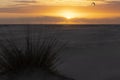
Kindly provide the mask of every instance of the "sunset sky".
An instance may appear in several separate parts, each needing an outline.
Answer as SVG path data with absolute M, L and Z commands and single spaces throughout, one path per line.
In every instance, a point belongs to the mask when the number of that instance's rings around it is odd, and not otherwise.
M 0 0 L 0 24 L 120 24 L 120 0 Z M 94 2 L 97 4 L 94 6 L 92 6 L 91 3 Z

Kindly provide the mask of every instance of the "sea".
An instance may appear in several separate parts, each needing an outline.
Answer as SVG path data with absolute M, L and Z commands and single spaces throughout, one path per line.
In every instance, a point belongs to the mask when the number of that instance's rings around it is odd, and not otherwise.
M 51 37 L 51 36 L 56 38 L 62 43 L 67 43 L 65 48 L 62 52 L 62 56 L 63 64 L 59 64 L 58 68 L 62 73 L 68 75 L 66 76 L 71 76 L 76 80 L 112 80 L 114 79 L 109 79 L 116 76 L 116 78 L 115 80 L 119 80 L 120 78 L 120 25 L 110 24 L 90 24 L 86 25 L 74 24 L 3 24 L 1 25 L 0 26 L 0 39 L 9 38 L 11 38 L 19 42 L 19 40 L 23 39 L 28 29 L 32 35 L 33 36 L 40 34 L 47 39 L 47 37 Z

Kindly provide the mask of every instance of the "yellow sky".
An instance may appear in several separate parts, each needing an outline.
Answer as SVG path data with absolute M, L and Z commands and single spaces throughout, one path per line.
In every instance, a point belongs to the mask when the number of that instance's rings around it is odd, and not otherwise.
M 51 19 L 52 21 L 52 23 L 57 23 L 66 22 L 66 20 L 72 23 L 79 23 L 83 22 L 84 24 L 84 20 L 86 20 L 85 23 L 91 24 L 88 21 L 89 19 L 94 20 L 98 19 L 98 24 L 100 19 L 102 21 L 103 18 L 104 23 L 106 22 L 104 20 L 111 19 L 111 21 L 113 20 L 117 20 L 116 22 L 119 23 L 120 13 L 120 9 L 119 11 L 120 5 L 120 0 L 0 0 L 0 23 L 15 23 L 15 22 L 11 22 L 8 20 L 13 19 L 13 21 L 16 19 L 16 23 L 20 23 L 21 19 L 23 19 L 27 21 L 30 17 L 30 19 L 34 18 L 33 24 L 34 23 L 42 23 L 40 22 L 41 20 L 43 24 L 45 22 L 40 19 L 42 19 L 46 20 L 45 23 L 47 23 L 46 21 L 50 22 Z M 96 3 L 96 6 L 91 6 L 91 3 L 94 2 Z M 36 17 L 39 21 L 35 20 Z M 32 20 L 29 22 L 28 23 L 32 22 Z M 108 22 L 106 23 L 111 23 L 112 22 Z M 112 21 L 114 22 L 116 21 Z M 79 19 L 81 20 L 78 20 Z M 79 21 L 81 22 L 78 22 Z

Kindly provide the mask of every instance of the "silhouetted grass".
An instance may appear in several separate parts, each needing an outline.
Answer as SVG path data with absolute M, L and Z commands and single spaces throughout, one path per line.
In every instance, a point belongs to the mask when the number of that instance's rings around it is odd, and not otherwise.
M 59 73 L 56 69 L 57 64 L 58 64 L 60 59 L 59 56 L 59 52 L 64 48 L 65 44 L 62 43 L 62 45 L 56 38 L 51 37 L 47 39 L 43 39 L 39 36 L 35 42 L 34 39 L 32 35 L 29 33 L 31 33 L 29 29 L 25 32 L 28 32 L 24 35 L 26 35 L 24 38 L 24 47 L 20 48 L 15 42 L 16 41 L 10 38 L 1 40 L 0 41 L 0 76 L 8 77 L 6 78 L 9 80 L 10 80 L 10 77 L 16 77 L 13 75 L 16 75 L 20 73 L 22 73 L 27 70 L 31 71 L 34 70 L 42 70 L 46 71 L 51 74 L 55 76 L 57 76 L 61 77 L 65 79 L 69 79 L 60 74 Z

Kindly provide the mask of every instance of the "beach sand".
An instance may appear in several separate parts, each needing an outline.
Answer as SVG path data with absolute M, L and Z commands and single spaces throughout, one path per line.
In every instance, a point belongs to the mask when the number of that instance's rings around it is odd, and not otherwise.
M 77 26 L 70 26 L 66 25 L 61 27 L 60 26 L 56 27 L 48 26 L 47 27 L 42 25 L 43 26 L 32 26 L 32 32 L 33 36 L 37 35 L 38 32 L 43 32 L 41 33 L 45 35 L 44 36 L 54 35 L 55 36 L 62 42 L 60 43 L 66 43 L 67 41 L 67 44 L 65 48 L 62 52 L 62 59 L 64 62 L 58 66 L 58 68 L 60 71 L 68 76 L 72 76 L 76 80 L 104 80 L 108 78 L 116 76 L 120 76 L 120 27 L 119 25 L 115 26 L 102 26 L 102 25 L 91 27 L 93 26 L 81 26 L 83 27 Z M 0 36 L 4 36 L 11 37 L 17 40 L 19 40 L 23 38 L 24 36 L 24 29 L 26 29 L 22 26 L 7 26 L 3 27 L 0 27 Z M 14 36 L 9 36 L 9 32 L 15 33 Z

